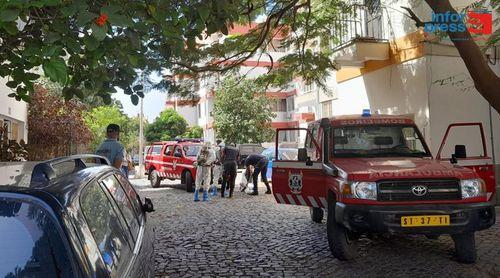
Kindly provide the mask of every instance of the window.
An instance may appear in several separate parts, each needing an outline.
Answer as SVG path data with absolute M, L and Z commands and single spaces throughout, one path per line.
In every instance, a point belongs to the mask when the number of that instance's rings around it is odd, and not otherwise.
M 12 198 L 2 198 L 0 208 L 0 249 L 2 253 L 2 260 L 0 260 L 0 277 L 74 277 L 70 255 L 64 243 L 63 233 L 57 223 L 48 212 L 35 202 L 28 201 L 27 196 L 26 199 L 20 200 Z
M 117 214 L 110 201 L 100 186 L 95 181 L 86 186 L 82 193 L 80 201 L 82 211 L 85 217 L 86 221 L 101 254 L 102 259 L 109 271 L 123 270 L 126 266 L 125 258 L 131 251 L 126 239 L 126 233 Z
M 3 128 L 7 133 L 7 138 L 10 140 L 12 140 L 12 122 L 9 120 L 4 119 L 3 122 Z
M 173 156 L 173 147 L 175 146 L 169 145 L 171 146 L 167 146 L 165 150 L 165 155 L 168 156 Z
M 334 146 L 333 150 L 336 157 L 421 157 L 430 156 L 430 154 L 426 149 L 415 127 L 411 126 L 384 126 L 368 125 L 366 126 L 346 126 L 334 129 L 334 136 L 333 138 Z
M 143 218 L 144 214 L 142 208 L 142 204 L 140 200 L 140 197 L 127 179 L 121 175 L 117 175 L 116 177 L 117 177 L 126 193 L 129 198 L 132 205 L 133 209 L 138 217 L 139 221 L 139 223 L 142 223 Z
M 123 216 L 132 236 L 135 241 L 139 232 L 140 225 L 133 207 L 125 192 L 113 174 L 102 181 L 105 186 L 113 197 L 117 205 Z
M 188 156 L 193 157 L 197 156 L 201 147 L 201 145 L 187 145 L 183 147 L 185 155 Z
M 294 97 L 292 96 L 293 97 L 288 97 L 287 100 L 287 111 L 294 111 L 295 107 L 294 106 Z
M 287 104 L 286 99 L 280 99 L 276 100 L 271 100 L 271 108 L 273 112 L 286 112 L 287 110 Z
M 153 155 L 157 155 L 161 154 L 162 145 L 154 145 L 152 148 L 151 154 Z
M 178 157 L 182 157 L 182 151 L 181 146 L 175 146 L 174 155 L 174 156 Z
M 332 106 L 332 101 L 322 102 L 322 117 L 331 117 L 333 115 Z

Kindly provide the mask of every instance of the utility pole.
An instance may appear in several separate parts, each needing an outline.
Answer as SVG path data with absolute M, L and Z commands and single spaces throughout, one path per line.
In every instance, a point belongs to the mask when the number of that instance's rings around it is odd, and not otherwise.
M 144 120 L 143 109 L 143 98 L 140 98 L 140 113 L 139 120 L 140 118 L 139 137 L 139 168 L 137 172 L 138 174 L 138 178 L 143 178 L 144 176 L 144 146 L 143 137 L 144 139 L 143 133 L 144 123 L 143 125 Z

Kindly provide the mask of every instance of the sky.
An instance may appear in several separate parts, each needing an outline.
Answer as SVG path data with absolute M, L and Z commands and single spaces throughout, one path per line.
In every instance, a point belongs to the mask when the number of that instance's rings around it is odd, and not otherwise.
M 165 108 L 165 104 L 167 93 L 158 91 L 152 91 L 145 94 L 144 103 L 144 114 L 148 122 L 152 122 Z M 129 116 L 137 116 L 140 112 L 140 105 L 134 106 L 131 101 L 130 96 L 125 94 L 121 89 L 117 88 L 117 93 L 113 94 L 113 98 L 118 100 L 122 103 L 123 107 L 123 112 Z

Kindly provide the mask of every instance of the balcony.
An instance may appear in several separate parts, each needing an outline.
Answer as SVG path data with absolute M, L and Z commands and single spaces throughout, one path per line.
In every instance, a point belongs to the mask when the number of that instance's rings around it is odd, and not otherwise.
M 330 45 L 334 51 L 334 60 L 343 67 L 350 67 L 363 68 L 366 61 L 375 60 L 383 61 L 389 59 L 389 43 L 385 36 L 384 21 L 387 17 L 387 12 L 379 6 L 373 6 L 369 7 L 364 5 L 354 5 L 352 14 L 344 14 L 340 20 L 335 23 L 335 27 L 332 32 L 332 36 L 337 39 Z

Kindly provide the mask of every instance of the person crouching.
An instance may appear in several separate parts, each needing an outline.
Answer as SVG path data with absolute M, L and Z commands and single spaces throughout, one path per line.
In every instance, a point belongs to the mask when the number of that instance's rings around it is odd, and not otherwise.
M 199 201 L 198 193 L 199 195 L 199 191 L 203 186 L 203 192 L 202 201 L 208 201 L 208 192 L 210 185 L 211 173 L 211 169 L 212 165 L 216 159 L 214 152 L 210 150 L 210 143 L 206 142 L 201 148 L 197 156 L 196 163 L 197 170 L 195 182 L 195 186 L 194 201 L 197 202 Z

